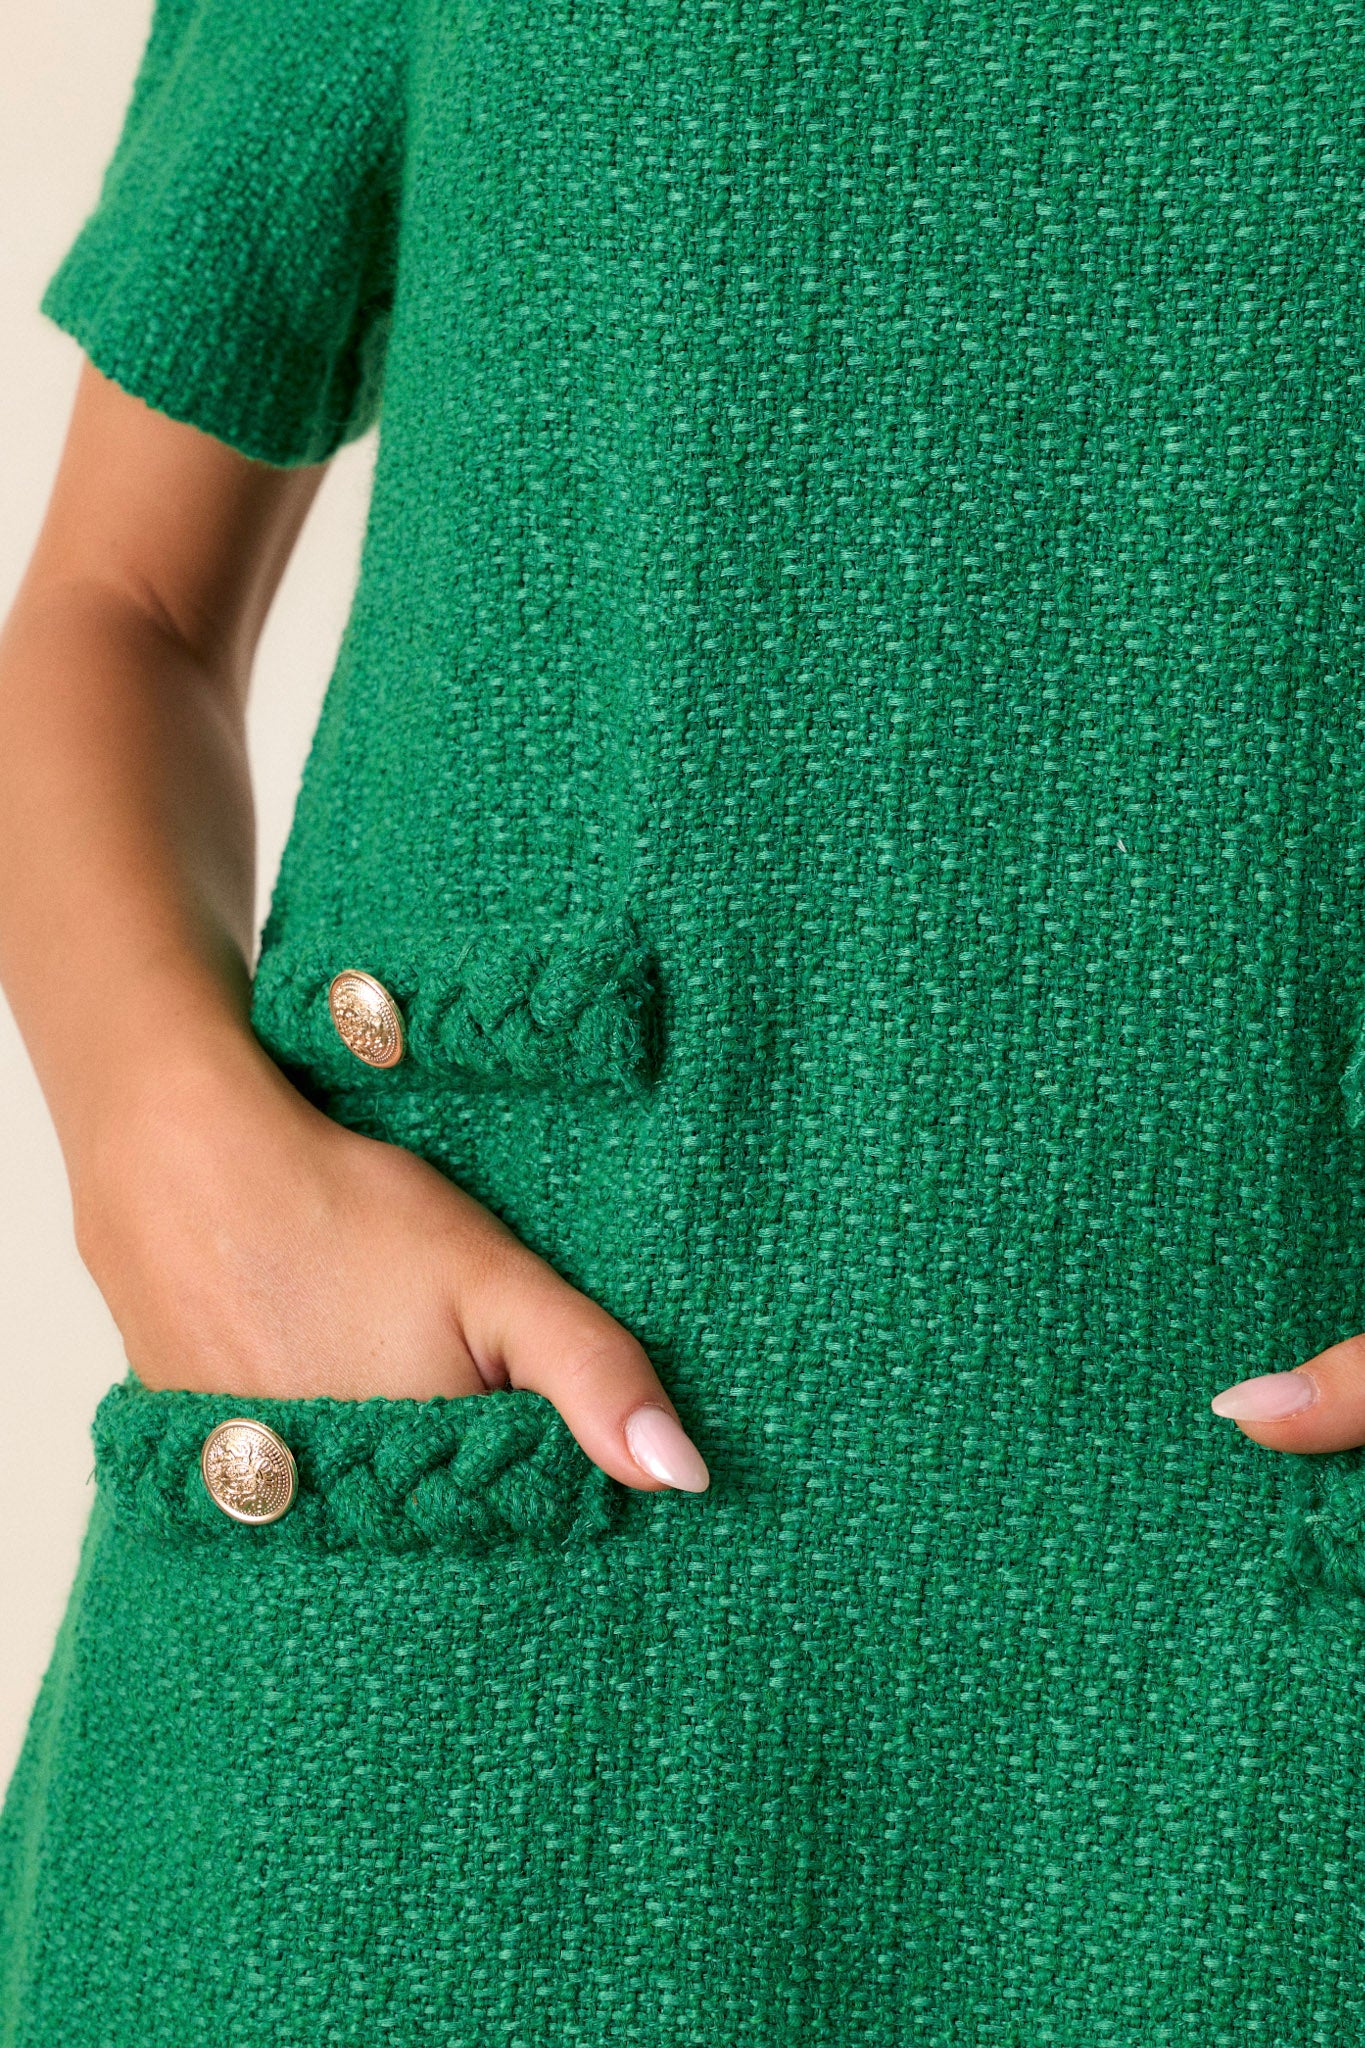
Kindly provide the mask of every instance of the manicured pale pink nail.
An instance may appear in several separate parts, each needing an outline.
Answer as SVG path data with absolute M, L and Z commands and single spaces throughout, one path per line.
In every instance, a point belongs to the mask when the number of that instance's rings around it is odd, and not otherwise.
M 1311 1378 L 1297 1370 L 1260 1375 L 1237 1383 L 1212 1397 L 1211 1408 L 1215 1414 L 1234 1419 L 1272 1420 L 1285 1418 L 1305 1408 L 1316 1399 L 1317 1389 Z
M 671 1413 L 654 1404 L 647 1404 L 634 1410 L 624 1423 L 624 1434 L 632 1456 L 642 1469 L 670 1486 L 687 1491 L 705 1491 L 709 1484 L 709 1472 L 699 1453 Z

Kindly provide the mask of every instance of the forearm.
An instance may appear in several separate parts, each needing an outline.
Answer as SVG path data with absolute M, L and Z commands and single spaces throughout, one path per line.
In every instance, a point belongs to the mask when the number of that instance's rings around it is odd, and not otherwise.
M 0 635 L 0 974 L 51 1110 L 74 1184 L 120 1122 L 159 1088 L 170 1091 L 262 1057 L 246 1025 L 254 907 L 254 827 L 244 734 L 245 678 L 213 665 L 126 595 L 77 582 L 22 592 Z
M 588 1455 L 628 1486 L 705 1485 L 706 1475 L 637 1339 L 517 1240 L 510 1228 L 412 1151 L 362 1135 L 314 1107 L 269 1058 L 248 1026 L 254 918 L 254 830 L 244 731 L 247 683 L 260 630 L 322 469 L 267 466 L 143 405 L 86 363 L 44 531 L 0 638 L 0 972 L 53 1114 L 71 1179 L 78 1244 L 119 1328 L 131 1368 L 146 1388 L 230 1392 L 237 1397 L 429 1400 L 513 1384 L 555 1400 Z

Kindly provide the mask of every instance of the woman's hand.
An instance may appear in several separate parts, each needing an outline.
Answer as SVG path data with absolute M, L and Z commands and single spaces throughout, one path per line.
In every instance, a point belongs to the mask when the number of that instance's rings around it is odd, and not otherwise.
M 69 1170 L 79 1246 L 119 1325 L 133 1369 L 147 1386 L 262 1396 L 475 1396 L 506 1383 L 548 1396 L 591 1459 L 629 1487 L 703 1489 L 708 1479 L 638 1341 L 478 1204 L 413 1155 L 350 1132 L 310 1107 L 267 1057 L 248 1027 L 254 924 L 254 833 L 244 717 L 257 638 L 323 468 L 273 468 L 143 405 L 86 362 L 39 542 L 0 635 L 0 973 L 44 1091 Z
M 1365 1445 L 1365 1335 L 1357 1335 L 1332 1345 L 1291 1371 L 1263 1374 L 1234 1384 L 1212 1398 L 1213 1413 L 1235 1419 L 1251 1439 L 1271 1449 L 1298 1452 L 1328 1452 Z
M 494 1216 L 417 1156 L 339 1126 L 305 1101 L 261 1052 L 231 1038 L 208 1070 L 178 1077 L 162 1068 L 146 1101 L 124 1101 L 72 1177 L 78 1245 L 121 1330 L 130 1362 L 143 1385 L 273 1398 L 477 1396 L 504 1385 L 533 1389 L 552 1401 L 591 1460 L 629 1487 L 704 1489 L 708 1475 L 638 1341 L 596 1303 L 562 1279 Z

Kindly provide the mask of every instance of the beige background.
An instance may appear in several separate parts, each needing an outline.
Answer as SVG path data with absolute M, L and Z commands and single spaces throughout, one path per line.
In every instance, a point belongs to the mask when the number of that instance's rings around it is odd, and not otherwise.
M 0 997 L 0 1784 L 7 1782 L 62 1610 L 90 1500 L 89 1422 L 99 1396 L 124 1370 L 118 1334 L 74 1251 L 61 1157 L 20 1040 Z M 7 611 L 36 534 L 60 450 L 81 355 L 76 344 L 36 311 L 42 289 L 91 204 L 116 134 L 150 19 L 150 0 L 48 0 L 9 25 L 0 92 L 0 609 Z M 299 773 L 353 590 L 375 446 L 372 434 L 336 457 L 323 484 L 268 622 L 257 664 L 251 737 L 259 803 L 261 915 L 288 824 Z

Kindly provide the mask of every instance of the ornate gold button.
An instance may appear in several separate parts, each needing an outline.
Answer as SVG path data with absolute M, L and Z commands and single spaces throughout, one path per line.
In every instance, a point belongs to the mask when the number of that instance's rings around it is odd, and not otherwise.
M 388 1068 L 397 1064 L 405 1052 L 401 1014 L 391 995 L 377 979 L 361 970 L 347 969 L 337 974 L 330 984 L 328 998 L 332 1020 L 341 1039 L 357 1058 L 375 1068 Z
M 297 1490 L 297 1466 L 288 1445 L 267 1425 L 249 1418 L 231 1418 L 213 1429 L 203 1443 L 200 1462 L 205 1486 L 217 1506 L 232 1519 L 247 1524 L 270 1524 L 280 1519 L 292 1506 Z

